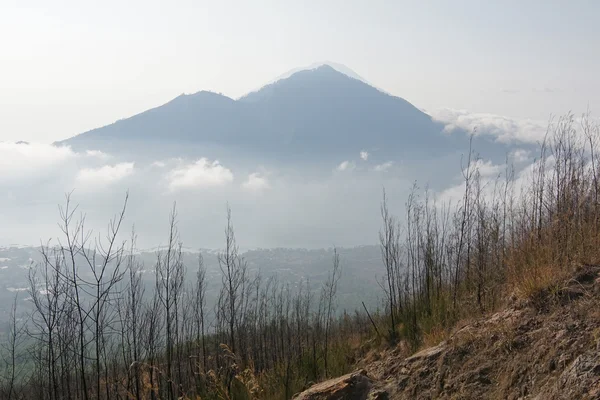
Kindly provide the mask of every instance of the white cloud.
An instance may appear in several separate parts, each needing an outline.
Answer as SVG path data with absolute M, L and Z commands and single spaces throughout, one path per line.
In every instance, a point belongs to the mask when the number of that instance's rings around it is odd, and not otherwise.
M 343 162 L 339 164 L 336 168 L 338 171 L 349 171 L 354 169 L 355 167 L 355 166 L 354 162 L 348 161 L 343 161 Z
M 494 177 L 500 174 L 505 171 L 506 165 L 499 165 L 493 164 L 491 160 L 484 161 L 480 159 L 471 163 L 471 167 L 478 170 L 481 177 Z
M 10 292 L 24 292 L 28 290 L 28 288 L 21 288 L 7 287 L 6 289 Z
M 263 176 L 259 173 L 251 173 L 246 181 L 242 185 L 243 188 L 250 191 L 257 192 L 267 189 L 271 186 L 270 185 L 266 177 Z
M 463 199 L 465 189 L 463 181 L 461 183 L 454 185 L 443 190 L 438 193 L 437 198 L 437 203 L 440 205 L 451 203 L 449 204 L 456 205 Z
M 87 156 L 96 158 L 104 160 L 108 159 L 111 157 L 108 154 L 98 150 L 87 150 L 86 153 Z
M 496 138 L 497 141 L 505 143 L 534 143 L 543 140 L 547 126 L 547 122 L 528 120 L 523 120 L 487 113 L 471 113 L 465 110 L 458 110 L 445 108 L 436 110 L 430 113 L 434 119 L 445 124 L 444 130 L 449 133 L 461 129 L 470 133 L 474 131 L 476 135 L 488 135 Z
M 372 169 L 377 172 L 385 172 L 389 170 L 393 165 L 393 161 L 389 161 L 382 164 L 377 165 Z
M 489 161 L 477 160 L 476 165 L 480 168 L 481 184 L 483 191 L 483 196 L 492 201 L 496 188 L 494 182 L 498 176 L 503 182 L 505 178 L 505 165 L 496 165 Z M 518 194 L 527 189 L 533 178 L 534 171 L 539 167 L 540 160 L 526 164 L 516 171 L 512 185 L 515 194 Z M 449 202 L 455 205 L 460 203 L 463 198 L 465 190 L 465 184 L 463 180 L 453 186 L 447 188 L 439 193 L 438 197 L 440 205 Z M 546 164 L 547 168 L 551 168 L 555 161 L 553 156 L 549 156 L 546 160 Z
M 479 172 L 481 185 L 484 189 L 484 196 L 491 196 L 493 193 L 494 185 L 487 185 L 503 174 L 506 170 L 506 164 L 493 164 L 491 160 L 485 160 L 479 159 L 471 162 L 472 172 L 476 167 Z M 439 192 L 438 197 L 440 204 L 449 203 L 456 204 L 463 200 L 465 185 L 462 174 L 457 176 L 458 183 Z M 466 170 L 462 172 L 466 176 Z
M 51 145 L 35 143 L 16 143 L 0 142 L 0 176 L 7 178 L 11 177 L 18 178 L 40 171 L 46 173 L 48 170 L 61 165 L 68 161 L 76 158 L 78 156 L 68 147 L 58 147 Z
M 180 168 L 175 169 L 170 172 L 168 177 L 170 181 L 169 188 L 173 190 L 180 188 L 205 187 L 220 186 L 229 183 L 233 181 L 233 173 L 227 168 L 223 166 L 216 160 L 212 162 L 205 158 L 202 158 L 194 163 L 186 165 Z
M 134 172 L 134 163 L 130 162 L 128 163 L 120 163 L 113 165 L 106 165 L 99 168 L 85 168 L 80 170 L 77 175 L 76 180 L 86 184 L 107 184 L 118 181 L 130 175 Z
M 367 161 L 369 157 L 370 154 L 366 151 L 361 151 L 360 153 L 360 157 L 363 161 Z
M 511 160 L 515 163 L 523 163 L 530 160 L 531 156 L 531 151 L 523 149 L 516 149 L 510 153 L 509 156 L 510 160 Z
M 151 165 L 159 168 L 162 168 L 166 166 L 166 163 L 162 161 L 156 161 L 151 164 Z

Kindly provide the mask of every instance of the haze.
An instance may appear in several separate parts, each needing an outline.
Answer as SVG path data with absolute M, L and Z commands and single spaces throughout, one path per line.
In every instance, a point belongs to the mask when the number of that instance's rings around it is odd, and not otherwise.
M 3 1 L 0 7 L 0 34 L 3 38 L 0 59 L 0 140 L 23 140 L 50 143 L 152 108 L 180 94 L 206 90 L 221 92 L 235 99 L 291 69 L 329 60 L 347 65 L 372 84 L 432 112 L 440 108 L 465 109 L 473 113 L 486 113 L 545 122 L 550 115 L 572 110 L 597 109 L 600 104 L 600 85 L 595 77 L 600 67 L 600 33 L 597 22 L 600 3 L 591 1 L 504 1 L 500 2 L 456 1 L 409 2 L 405 1 L 276 1 L 234 2 L 188 1 L 161 2 L 144 0 L 91 2 L 65 1 Z

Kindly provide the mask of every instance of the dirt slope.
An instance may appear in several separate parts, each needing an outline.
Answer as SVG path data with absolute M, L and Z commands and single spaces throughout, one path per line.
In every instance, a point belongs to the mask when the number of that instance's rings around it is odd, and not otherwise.
M 389 350 L 382 353 L 377 361 L 365 361 L 362 370 L 315 386 L 297 396 L 297 400 L 314 399 L 534 399 L 540 400 L 563 399 L 600 399 L 600 267 L 589 266 L 581 268 L 573 278 L 526 301 L 514 301 L 504 310 L 486 318 L 482 318 L 457 329 L 451 337 L 437 346 L 423 350 L 407 358 L 402 357 L 399 350 Z

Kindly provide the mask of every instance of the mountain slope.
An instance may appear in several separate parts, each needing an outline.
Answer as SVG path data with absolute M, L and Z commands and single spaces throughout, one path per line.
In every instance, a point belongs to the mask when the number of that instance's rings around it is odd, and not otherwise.
M 322 150 L 333 152 L 337 149 L 349 150 L 364 147 L 384 148 L 389 147 L 399 150 L 405 148 L 420 148 L 430 141 L 435 145 L 448 145 L 440 133 L 443 127 L 404 99 L 388 95 L 356 79 L 350 78 L 329 66 L 325 65 L 313 70 L 306 70 L 298 72 L 286 79 L 267 86 L 262 89 L 239 100 L 254 105 L 256 113 L 262 113 L 262 117 L 285 131 L 286 143 L 296 148 L 311 147 L 318 144 Z
M 80 149 L 95 149 L 113 152 L 131 148 L 141 149 L 145 147 L 167 144 L 209 146 L 240 150 L 256 156 L 271 156 L 311 160 L 320 155 L 329 155 L 360 151 L 364 149 L 380 151 L 384 156 L 397 155 L 411 156 L 420 151 L 429 153 L 433 150 L 464 149 L 464 141 L 458 142 L 441 134 L 443 126 L 405 100 L 384 93 L 327 65 L 301 71 L 267 86 L 236 101 L 225 96 L 208 92 L 201 92 L 191 95 L 182 95 L 161 106 L 101 128 L 95 129 L 58 143 Z
M 478 318 L 456 330 L 446 341 L 407 357 L 402 347 L 368 355 L 358 366 L 363 368 L 357 372 L 321 383 L 296 396 L 295 400 L 324 399 L 339 399 L 339 393 L 344 393 L 344 399 L 534 399 L 542 400 L 561 399 L 600 399 L 600 266 L 588 266 L 580 269 L 574 277 L 544 292 L 526 302 L 515 302 L 504 310 L 487 317 Z
M 109 125 L 86 132 L 61 142 L 76 147 L 87 146 L 89 142 L 101 145 L 108 140 L 171 141 L 211 141 L 226 140 L 253 122 L 244 119 L 244 115 L 236 101 L 225 96 L 210 92 L 203 91 L 190 95 L 183 94 L 163 105 Z

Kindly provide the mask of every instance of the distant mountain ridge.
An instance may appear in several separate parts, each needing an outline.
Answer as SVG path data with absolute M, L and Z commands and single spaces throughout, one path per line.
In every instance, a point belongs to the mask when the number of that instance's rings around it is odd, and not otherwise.
M 203 91 L 188 95 L 181 95 L 163 105 L 103 127 L 88 131 L 56 144 L 69 145 L 76 149 L 93 149 L 111 152 L 134 151 L 143 152 L 150 147 L 159 145 L 162 152 L 168 152 L 171 146 L 178 148 L 175 152 L 193 147 L 226 149 L 231 153 L 242 153 L 246 156 L 310 161 L 314 159 L 368 149 L 377 149 L 383 157 L 396 156 L 409 157 L 454 149 L 464 148 L 464 141 L 458 142 L 441 133 L 444 126 L 402 98 L 387 94 L 324 63 L 313 69 L 301 70 L 236 100 L 220 94 Z

